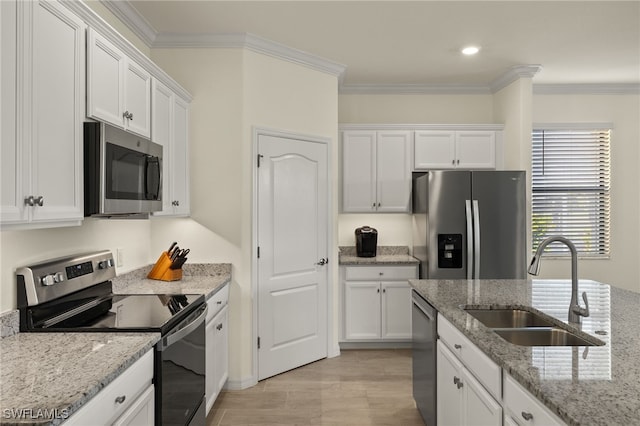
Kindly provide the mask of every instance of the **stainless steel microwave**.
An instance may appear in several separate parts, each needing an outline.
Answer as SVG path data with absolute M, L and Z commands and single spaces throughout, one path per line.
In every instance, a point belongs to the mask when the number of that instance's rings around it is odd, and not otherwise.
M 84 122 L 84 216 L 120 217 L 148 217 L 149 213 L 162 210 L 162 146 L 149 140 L 101 122 Z

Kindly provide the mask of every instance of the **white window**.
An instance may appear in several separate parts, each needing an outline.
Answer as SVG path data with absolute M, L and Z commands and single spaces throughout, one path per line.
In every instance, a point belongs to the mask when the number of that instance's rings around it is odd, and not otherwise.
M 580 256 L 585 257 L 608 257 L 610 252 L 610 141 L 611 125 L 534 125 L 532 136 L 532 231 L 534 251 L 547 236 L 561 235 L 571 240 L 575 245 Z M 565 245 L 551 244 L 544 252 L 550 255 L 561 256 L 570 254 Z

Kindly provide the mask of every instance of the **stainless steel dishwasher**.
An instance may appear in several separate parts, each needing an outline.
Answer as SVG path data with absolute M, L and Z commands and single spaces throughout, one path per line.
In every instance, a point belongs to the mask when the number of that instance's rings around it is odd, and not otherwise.
M 413 289 L 412 294 L 412 360 L 413 396 L 417 407 L 426 425 L 431 426 L 436 426 L 436 355 L 437 333 L 437 311 Z

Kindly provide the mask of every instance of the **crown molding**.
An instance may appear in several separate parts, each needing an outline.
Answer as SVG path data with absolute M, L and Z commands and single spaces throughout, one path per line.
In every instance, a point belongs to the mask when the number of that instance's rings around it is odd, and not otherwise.
M 446 85 L 416 84 L 344 84 L 340 86 L 340 94 L 491 94 L 490 88 L 485 85 L 456 85 L 452 84 Z
M 492 93 L 496 93 L 515 81 L 522 78 L 533 78 L 536 74 L 542 70 L 542 65 L 534 64 L 529 65 L 517 65 L 510 68 L 504 73 L 489 84 Z
M 158 34 L 158 33 L 145 17 L 136 10 L 128 1 L 116 0 L 100 0 L 100 3 L 104 6 L 121 21 L 139 38 L 150 48 L 152 48 Z
M 180 34 L 158 33 L 152 48 L 242 48 L 296 64 L 338 77 L 340 83 L 346 70 L 346 66 L 300 50 L 261 37 L 250 33 L 193 34 Z
M 368 123 L 339 123 L 339 131 L 356 130 L 441 130 L 472 130 L 476 131 L 480 130 L 485 131 L 499 131 L 504 130 L 504 124 L 489 124 L 485 123 L 469 124 L 455 124 L 457 123 L 447 124 L 443 123 L 439 124 L 426 124 L 422 123 L 418 124 L 414 124 Z
M 640 83 L 619 83 L 615 84 L 533 84 L 533 94 L 538 95 L 569 94 L 617 95 L 635 95 L 640 94 Z

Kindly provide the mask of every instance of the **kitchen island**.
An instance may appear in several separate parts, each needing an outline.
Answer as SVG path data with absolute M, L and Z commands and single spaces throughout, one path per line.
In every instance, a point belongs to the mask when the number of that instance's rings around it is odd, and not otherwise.
M 483 308 L 518 307 L 529 306 L 566 324 L 572 284 L 567 280 L 410 280 L 410 285 L 486 355 L 568 425 L 627 425 L 640 424 L 640 339 L 637 328 L 640 323 L 640 294 L 620 289 L 594 281 L 580 280 L 578 291 L 587 293 L 592 314 L 583 320 L 580 332 L 604 342 L 603 346 L 575 347 L 540 347 L 518 346 L 507 342 L 466 312 L 460 307 Z

